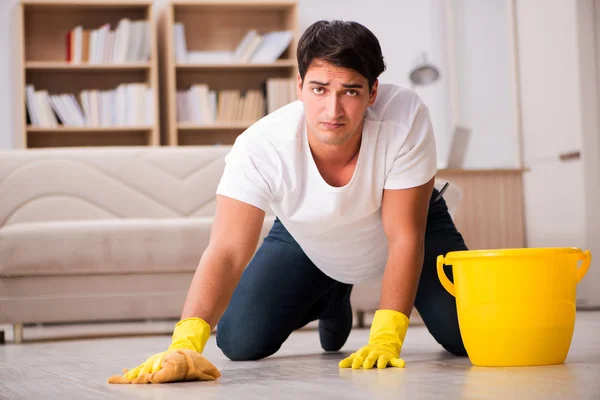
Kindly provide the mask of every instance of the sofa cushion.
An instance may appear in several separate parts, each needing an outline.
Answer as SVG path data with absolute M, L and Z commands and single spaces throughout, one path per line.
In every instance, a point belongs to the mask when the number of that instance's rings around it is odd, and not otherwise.
M 225 165 L 224 159 L 231 146 L 190 146 L 192 147 L 141 148 L 137 147 L 95 148 L 36 149 L 0 151 L 0 226 L 31 222 L 97 219 L 204 217 L 213 216 L 215 209 L 215 192 Z
M 75 221 L 60 221 L 16 224 L 3 227 L 0 231 L 0 277 L 101 274 L 162 273 L 186 272 L 194 271 L 209 241 L 212 217 L 192 218 L 122 219 Z M 267 217 L 263 226 L 262 238 L 266 235 L 272 224 L 272 218 Z

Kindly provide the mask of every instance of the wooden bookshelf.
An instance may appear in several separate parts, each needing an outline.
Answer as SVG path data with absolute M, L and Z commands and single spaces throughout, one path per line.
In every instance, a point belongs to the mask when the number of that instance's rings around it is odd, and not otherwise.
M 160 145 L 158 52 L 153 0 L 21 0 L 18 9 L 18 63 L 17 72 L 20 84 L 16 94 L 20 121 L 22 129 L 18 130 L 15 142 L 23 148 L 41 147 L 137 145 Z M 34 126 L 28 114 L 26 88 L 31 84 L 36 91 L 47 91 L 49 95 L 72 94 L 83 111 L 81 92 L 93 90 L 102 91 L 114 90 L 121 84 L 136 83 L 146 85 L 146 100 L 143 113 L 150 115 L 142 124 L 125 122 L 106 125 L 85 121 L 85 126 L 64 126 L 58 117 L 58 126 Z M 141 61 L 93 62 L 84 60 L 79 63 L 68 61 L 68 33 L 78 25 L 84 30 L 95 30 L 108 23 L 110 31 L 115 31 L 123 19 L 134 21 L 147 21 L 147 57 Z M 106 106 L 104 115 L 114 115 L 118 106 Z
M 162 142 L 167 145 L 199 145 L 232 144 L 236 137 L 251 125 L 255 120 L 197 124 L 186 122 L 178 123 L 177 108 L 177 92 L 187 90 L 194 84 L 205 84 L 213 91 L 237 90 L 243 93 L 250 90 L 260 90 L 264 92 L 264 82 L 270 78 L 295 78 L 297 74 L 296 53 L 298 37 L 296 0 L 171 0 L 161 11 L 158 29 L 160 39 L 159 44 L 162 65 L 161 82 L 161 97 L 165 102 L 161 108 Z M 255 30 L 262 34 L 274 31 L 292 31 L 292 42 L 276 61 L 271 63 L 251 62 L 227 62 L 209 63 L 177 60 L 174 25 L 181 22 L 185 28 L 185 41 L 188 52 L 199 51 L 234 51 L 250 29 Z

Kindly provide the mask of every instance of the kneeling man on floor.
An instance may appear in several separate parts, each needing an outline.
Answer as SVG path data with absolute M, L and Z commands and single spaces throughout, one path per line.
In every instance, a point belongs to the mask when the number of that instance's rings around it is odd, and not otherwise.
M 217 345 L 230 360 L 258 360 L 275 354 L 292 332 L 317 319 L 320 342 L 324 351 L 339 351 L 345 343 L 352 328 L 351 291 L 355 284 L 378 278 L 382 279 L 380 306 L 373 317 L 368 343 L 338 363 L 341 368 L 405 367 L 400 355 L 413 306 L 417 309 L 430 333 L 450 354 L 466 355 L 458 325 L 455 300 L 439 283 L 436 271 L 436 256 L 467 249 L 449 214 L 444 199 L 433 186 L 437 169 L 435 136 L 427 107 L 413 91 L 377 80 L 386 67 L 378 40 L 369 29 L 355 22 L 319 21 L 310 26 L 301 36 L 297 50 L 298 69 L 297 100 L 262 118 L 238 137 L 226 159 L 226 165 L 217 190 L 217 207 L 210 240 L 192 280 L 180 320 L 175 326 L 170 348 L 154 355 L 122 376 L 124 382 L 160 382 L 197 379 L 213 379 L 220 374 L 201 354 L 213 327 L 218 323 Z M 273 227 L 257 250 L 265 213 L 270 210 L 276 215 Z M 179 374 L 165 373 L 165 365 Z M 199 373 L 206 366 L 206 374 Z

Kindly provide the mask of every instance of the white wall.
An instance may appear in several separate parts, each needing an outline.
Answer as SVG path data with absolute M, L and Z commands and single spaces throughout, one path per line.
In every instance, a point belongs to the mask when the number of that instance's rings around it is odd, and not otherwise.
M 600 165 L 598 66 L 597 44 L 594 37 L 599 26 L 598 15 L 594 18 L 594 0 L 547 0 L 542 10 L 537 0 L 516 0 L 519 46 L 520 93 L 523 109 L 523 149 L 525 165 L 529 170 L 524 176 L 524 195 L 527 232 L 527 245 L 533 247 L 577 247 L 590 250 L 595 258 L 600 251 L 600 215 L 598 208 L 600 197 Z M 600 306 L 600 272 L 593 261 L 592 266 L 577 288 L 577 302 L 583 306 Z M 581 158 L 561 162 L 559 155 L 575 150 L 581 152 Z
M 514 167 L 518 165 L 518 140 L 516 119 L 512 94 L 514 84 L 512 80 L 511 53 L 508 20 L 508 0 L 451 0 L 454 5 L 456 52 L 458 83 L 458 123 L 472 130 L 470 145 L 466 154 L 465 167 L 470 168 L 503 167 Z
M 20 0 L 4 0 L 0 2 L 0 86 L 2 89 L 0 92 L 0 149 L 11 149 L 14 145 L 13 141 L 14 123 L 12 116 L 13 114 L 13 106 L 12 102 L 13 94 L 13 74 L 12 65 L 13 54 L 12 33 L 13 23 L 14 7 Z
M 598 115 L 600 107 L 600 83 L 599 79 L 600 57 L 600 1 L 596 0 L 577 1 L 578 12 L 579 38 L 580 42 L 579 51 L 582 88 L 582 96 L 581 100 L 583 121 L 582 126 L 584 134 L 583 143 L 584 152 L 585 188 L 586 225 L 587 247 L 595 258 L 597 260 L 600 255 L 600 210 L 598 206 L 600 202 L 600 120 Z M 595 261 L 590 269 L 586 280 L 582 282 L 578 290 L 583 291 L 582 297 L 588 297 L 589 304 L 600 308 L 600 272 Z
M 459 87 L 458 122 L 473 129 L 473 139 L 467 152 L 466 167 L 487 168 L 516 166 L 517 142 L 515 138 L 510 81 L 505 0 L 457 0 L 455 4 L 458 78 Z M 446 161 L 452 128 L 447 55 L 444 0 L 369 0 L 299 0 L 299 27 L 301 32 L 318 19 L 337 19 L 354 20 L 364 24 L 379 38 L 388 68 L 381 77 L 381 81 L 410 86 L 408 74 L 425 51 L 429 60 L 441 69 L 441 79 L 433 85 L 416 89 L 430 109 L 438 144 L 438 156 L 441 165 Z M 13 81 L 11 41 L 15 40 L 11 31 L 13 8 L 19 0 L 2 0 L 0 4 L 0 84 L 4 88 L 12 87 Z M 0 93 L 0 148 L 12 148 L 14 144 L 12 134 L 15 124 L 13 116 L 12 91 L 3 89 Z M 166 4 L 168 0 L 154 0 L 158 6 Z

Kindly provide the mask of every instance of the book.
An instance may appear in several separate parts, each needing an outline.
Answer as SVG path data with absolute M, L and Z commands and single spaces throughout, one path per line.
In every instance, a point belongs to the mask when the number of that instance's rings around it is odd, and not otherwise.
M 296 100 L 296 78 L 267 78 L 264 83 L 263 88 L 259 88 L 245 91 L 229 89 L 225 90 L 218 90 L 210 89 L 208 85 L 203 83 L 191 85 L 188 89 L 177 91 L 176 96 L 176 122 L 198 125 L 209 125 L 217 123 L 245 123 L 252 124 L 268 114 Z
M 117 64 L 148 61 L 150 57 L 150 35 L 148 22 L 144 20 L 131 20 L 123 17 L 117 24 L 115 29 L 111 29 L 111 25 L 107 23 L 93 29 L 87 29 L 80 25 L 74 27 L 66 34 L 66 61 L 73 64 Z
M 291 31 L 272 31 L 274 32 L 269 32 L 263 35 L 260 43 L 254 51 L 250 59 L 250 63 L 273 63 L 280 57 L 289 46 L 292 40 L 293 36 Z
M 234 48 L 227 48 L 208 50 L 196 50 L 188 49 L 185 34 L 185 27 L 183 23 L 179 22 L 173 26 L 175 59 L 179 63 L 217 64 L 238 63 L 272 63 L 282 56 L 291 43 L 293 36 L 292 32 L 288 30 L 278 31 L 274 31 L 262 33 L 255 29 L 249 29 Z
M 154 124 L 154 99 L 152 89 L 145 83 L 124 83 L 111 90 L 84 90 L 76 95 L 72 93 L 61 93 L 51 94 L 44 90 L 35 90 L 34 85 L 26 85 L 26 110 L 33 127 L 106 127 L 129 126 L 148 126 Z

